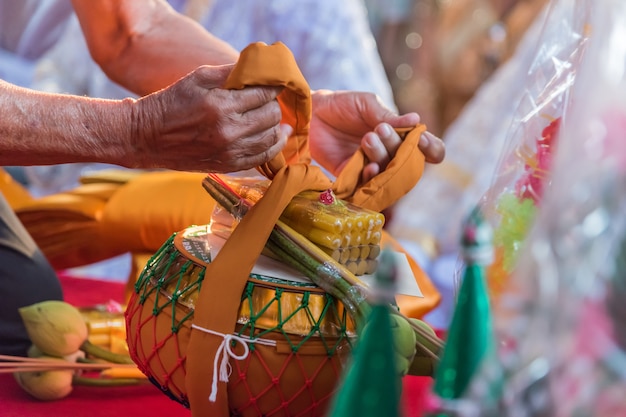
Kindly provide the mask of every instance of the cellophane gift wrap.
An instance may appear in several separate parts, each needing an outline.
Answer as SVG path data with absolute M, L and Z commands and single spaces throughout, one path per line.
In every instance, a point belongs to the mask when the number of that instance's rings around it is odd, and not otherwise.
M 488 272 L 488 282 L 492 299 L 497 299 L 502 290 L 507 287 L 509 278 L 516 266 L 527 236 L 543 203 L 543 199 L 549 185 L 553 159 L 560 142 L 570 140 L 560 134 L 563 121 L 572 103 L 571 91 L 584 56 L 590 30 L 587 18 L 588 1 L 582 0 L 556 0 L 550 5 L 541 31 L 535 41 L 535 57 L 524 75 L 516 101 L 516 108 L 509 117 L 510 124 L 506 134 L 501 139 L 505 143 L 493 176 L 491 185 L 480 201 L 480 206 L 494 229 L 494 243 L 495 259 Z
M 279 98 L 284 122 L 294 126 L 294 133 L 280 155 L 257 169 L 270 181 L 261 198 L 249 208 L 215 256 L 207 257 L 205 252 L 212 244 L 205 229 L 188 229 L 173 236 L 147 265 L 135 288 L 126 313 L 130 354 L 144 372 L 167 394 L 190 408 L 193 416 L 323 416 L 343 365 L 342 354 L 349 352 L 354 326 L 343 305 L 319 289 L 287 283 L 251 273 L 279 217 L 294 196 L 304 191 L 322 192 L 332 189 L 332 194 L 359 207 L 379 212 L 395 202 L 416 184 L 423 170 L 424 156 L 416 146 L 425 126 L 419 125 L 407 133 L 396 155 L 385 170 L 363 185 L 359 176 L 367 159 L 359 149 L 333 182 L 318 167 L 311 164 L 308 142 L 311 108 L 310 92 L 289 51 L 281 44 L 267 45 L 258 43 L 245 49 L 226 83 L 225 88 L 243 88 L 250 85 L 279 85 L 285 87 Z M 432 308 L 438 301 L 438 295 L 416 264 L 412 262 L 413 272 L 425 297 L 417 300 L 418 308 Z
M 626 342 L 626 311 L 624 307 L 626 251 L 626 48 L 623 41 L 626 27 L 626 2 L 610 0 L 601 3 L 586 1 L 556 2 L 555 11 L 560 7 L 589 31 L 584 50 L 578 63 L 569 66 L 576 76 L 567 92 L 568 101 L 561 118 L 557 146 L 551 157 L 549 181 L 543 183 L 541 199 L 516 258 L 514 266 L 494 309 L 499 351 L 484 362 L 463 400 L 458 403 L 459 415 L 506 416 L 602 417 L 626 415 Z

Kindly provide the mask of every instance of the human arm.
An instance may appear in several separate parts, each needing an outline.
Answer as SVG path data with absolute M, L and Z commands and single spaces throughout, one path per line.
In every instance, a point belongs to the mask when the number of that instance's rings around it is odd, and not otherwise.
M 238 58 L 238 53 L 231 46 L 212 35 L 196 22 L 178 13 L 163 0 L 72 0 L 73 5 L 92 56 L 110 78 L 139 95 L 144 95 L 165 87 L 201 65 L 217 65 L 234 63 Z
M 138 99 L 106 100 L 66 95 L 49 94 L 17 87 L 0 80 L 0 112 L 4 115 L 0 120 L 0 165 L 42 165 L 72 162 L 102 162 L 137 168 L 165 168 L 193 171 L 228 172 L 251 168 L 267 161 L 276 155 L 285 144 L 287 133 L 279 127 L 280 110 L 275 98 L 281 89 L 269 87 L 253 87 L 242 90 L 225 90 L 213 87 L 222 84 L 232 67 L 201 67 L 168 88 Z
M 144 1 L 134 0 L 73 0 L 80 21 L 93 54 L 95 50 L 104 50 L 107 58 L 99 61 L 101 65 L 106 64 L 121 69 L 121 75 L 131 78 L 133 72 L 138 72 L 139 81 L 147 85 L 156 84 L 169 74 L 173 79 L 178 71 L 187 71 L 200 64 L 210 62 L 214 53 L 224 58 L 219 49 L 212 49 L 217 41 L 198 25 L 178 14 L 166 4 L 157 0 Z M 415 113 L 399 116 L 382 105 L 374 94 L 342 92 L 332 93 L 326 91 L 314 94 L 311 150 L 315 158 L 335 174 L 358 147 L 363 136 L 384 121 L 395 127 L 408 127 L 420 122 Z M 116 59 L 123 61 L 120 65 L 115 64 Z M 157 79 L 156 83 L 150 82 L 151 77 Z M 238 59 L 235 52 L 231 59 Z M 166 76 L 157 73 L 162 71 Z

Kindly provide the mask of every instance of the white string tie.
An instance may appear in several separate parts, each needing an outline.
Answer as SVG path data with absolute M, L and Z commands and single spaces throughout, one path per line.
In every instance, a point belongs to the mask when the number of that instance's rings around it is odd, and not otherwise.
M 232 372 L 232 367 L 230 364 L 230 358 L 238 360 L 242 360 L 247 358 L 249 354 L 249 348 L 247 343 L 257 343 L 269 346 L 276 346 L 276 341 L 265 339 L 253 339 L 244 335 L 241 336 L 233 334 L 224 334 L 193 324 L 192 323 L 191 327 L 206 333 L 224 338 L 219 346 L 214 359 L 213 376 L 211 392 L 209 397 L 209 401 L 214 402 L 216 401 L 218 386 L 218 368 L 219 370 L 219 381 L 227 383 Z M 241 355 L 237 355 L 232 349 L 231 342 L 238 342 L 243 346 L 244 350 Z

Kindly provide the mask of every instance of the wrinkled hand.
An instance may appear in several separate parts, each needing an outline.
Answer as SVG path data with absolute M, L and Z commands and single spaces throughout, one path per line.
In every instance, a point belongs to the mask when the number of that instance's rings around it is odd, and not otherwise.
M 412 113 L 398 115 L 381 103 L 376 94 L 351 92 L 332 92 L 325 90 L 313 92 L 313 117 L 311 123 L 310 146 L 312 157 L 325 168 L 336 176 L 358 148 L 362 147 L 370 162 L 363 172 L 363 180 L 367 180 L 385 168 L 399 147 L 401 140 L 392 128 L 412 127 L 420 122 L 419 115 Z M 418 145 L 429 163 L 441 163 L 445 154 L 445 147 L 440 139 L 429 133 L 422 135 Z
M 292 128 L 281 124 L 281 111 L 276 98 L 282 89 L 275 87 L 251 87 L 240 90 L 227 90 L 219 88 L 232 70 L 232 65 L 214 67 L 200 67 L 168 88 L 137 100 L 133 114 L 133 137 L 137 160 L 128 164 L 132 166 L 157 167 L 177 170 L 211 172 L 233 172 L 255 167 L 268 161 L 278 154 L 284 146 Z

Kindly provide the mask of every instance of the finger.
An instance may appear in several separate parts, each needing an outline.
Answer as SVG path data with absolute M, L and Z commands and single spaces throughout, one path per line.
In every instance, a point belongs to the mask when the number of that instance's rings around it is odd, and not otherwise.
M 293 131 L 292 127 L 286 124 L 281 124 L 276 128 L 270 129 L 255 137 L 246 139 L 255 145 L 247 146 L 244 148 L 247 154 L 241 158 L 243 164 L 246 165 L 243 169 L 252 168 L 263 164 L 269 161 L 279 154 L 286 144 L 289 137 Z M 269 143 L 272 145 L 259 147 L 258 144 Z
M 211 89 L 212 88 L 221 88 L 234 67 L 234 64 L 225 64 L 227 65 L 215 66 L 209 66 L 207 65 L 199 67 L 193 72 L 199 85 L 205 88 Z
M 260 107 L 276 99 L 282 90 L 282 87 L 260 86 L 252 86 L 254 87 L 249 87 L 239 90 L 230 90 L 236 100 L 233 109 L 234 110 L 242 114 L 246 112 Z
M 366 165 L 362 171 L 361 178 L 363 184 L 367 183 L 370 180 L 380 173 L 380 166 L 376 163 L 370 163 Z
M 420 118 L 418 114 L 414 112 L 407 113 L 399 116 L 396 111 L 392 110 L 383 103 L 379 96 L 371 93 L 357 93 L 358 108 L 363 109 L 362 113 L 365 120 L 372 126 L 374 126 L 381 122 L 389 123 L 393 128 L 406 127 L 410 127 L 414 126 L 420 122 Z
M 413 112 L 400 115 L 391 115 L 386 119 L 381 120 L 387 123 L 394 128 L 400 128 L 413 127 L 420 123 L 421 119 L 418 113 Z
M 422 134 L 418 143 L 418 147 L 422 152 L 425 156 L 426 162 L 436 164 L 440 163 L 444 160 L 445 156 L 445 145 L 442 140 L 431 133 L 426 131 Z
M 380 138 L 386 150 L 389 157 L 392 158 L 396 153 L 402 142 L 402 138 L 400 136 L 389 124 L 385 123 L 381 123 L 374 129 Z
M 369 132 L 363 136 L 361 144 L 362 149 L 364 153 L 370 162 L 375 163 L 384 167 L 389 163 L 390 159 L 388 152 L 379 136 L 376 132 Z
M 282 117 L 280 106 L 277 101 L 273 100 L 259 107 L 251 109 L 240 115 L 240 118 L 235 118 L 235 128 L 239 130 L 236 136 L 241 137 L 251 136 L 257 133 L 273 128 L 278 127 Z

